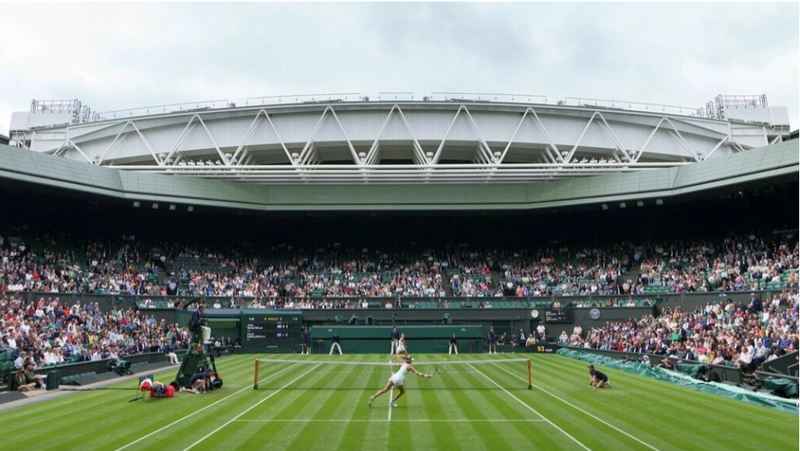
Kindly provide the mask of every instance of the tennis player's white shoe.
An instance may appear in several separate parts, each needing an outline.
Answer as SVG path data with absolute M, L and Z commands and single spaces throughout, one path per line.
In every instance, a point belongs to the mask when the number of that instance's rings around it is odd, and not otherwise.
M 374 396 L 370 396 L 369 398 L 368 405 L 371 406 L 374 400 Z
M 399 406 L 395 403 L 394 402 L 390 402 L 389 405 L 389 406 L 395 408 Z

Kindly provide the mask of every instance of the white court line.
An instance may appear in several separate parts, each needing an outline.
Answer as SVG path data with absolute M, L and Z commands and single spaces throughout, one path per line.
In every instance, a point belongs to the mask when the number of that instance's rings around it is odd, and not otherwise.
M 234 422 L 253 409 L 280 392 L 284 389 L 313 371 L 321 365 L 317 364 L 305 373 L 299 376 L 257 403 L 248 408 L 238 415 L 217 428 L 183 450 L 186 451 L 194 447 L 220 430 Z
M 604 420 L 569 402 L 533 383 L 533 387 L 579 411 L 588 416 L 598 421 L 622 434 L 651 449 L 655 451 L 660 451 L 659 449 L 647 443 L 609 423 Z M 498 365 L 494 365 L 498 368 L 514 377 L 524 380 L 526 380 Z
M 533 408 L 523 401 L 498 384 L 488 376 L 476 368 L 471 364 L 469 364 L 476 372 L 484 377 L 503 391 L 543 419 L 546 422 L 558 430 L 578 445 L 588 451 L 592 450 L 579 441 L 574 437 L 546 418 Z
M 115 451 L 119 451 L 127 448 L 165 430 L 191 417 L 216 405 L 246 390 L 251 390 L 254 385 L 250 385 L 243 388 L 209 405 L 198 410 L 175 421 L 166 426 L 165 426 L 119 448 Z M 292 365 L 266 377 L 258 382 L 265 381 L 287 370 L 291 369 L 294 365 Z
M 398 419 L 394 422 L 415 422 L 434 423 L 438 422 L 449 423 L 459 422 L 463 423 L 496 422 L 506 423 L 507 422 L 544 422 L 547 420 L 541 419 L 438 419 L 434 420 L 422 419 Z M 335 422 L 349 423 L 354 422 L 370 423 L 374 422 L 385 423 L 383 420 L 363 419 L 262 419 L 254 419 L 252 420 L 235 420 L 238 422 L 299 422 L 303 423 L 314 422 L 322 422 L 326 423 Z
M 394 385 L 391 386 L 393 387 L 389 389 L 389 402 L 392 402 L 392 398 L 394 398 Z M 395 375 L 394 374 L 394 363 L 390 361 L 389 364 L 389 374 Z M 386 419 L 386 421 L 392 421 L 392 411 L 393 407 L 389 405 L 389 418 Z
M 387 421 L 391 422 L 392 418 L 392 412 L 393 408 L 390 406 L 389 405 L 388 412 L 388 416 Z M 392 402 L 393 394 L 393 390 L 394 386 L 390 389 L 389 396 L 389 402 Z
M 392 417 L 392 412 L 393 408 L 389 405 L 388 412 L 388 416 L 387 421 L 391 423 Z M 390 388 L 389 397 L 389 402 L 391 403 L 394 396 L 393 392 L 394 390 L 394 385 Z M 389 364 L 390 373 L 393 375 L 394 373 L 393 367 L 393 363 L 391 361 Z

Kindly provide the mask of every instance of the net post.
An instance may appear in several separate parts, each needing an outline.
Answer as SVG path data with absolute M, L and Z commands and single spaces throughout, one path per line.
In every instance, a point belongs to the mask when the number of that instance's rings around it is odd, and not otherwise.
M 258 390 L 258 382 L 259 364 L 259 360 L 255 358 L 255 362 L 254 381 L 253 388 L 254 390 Z
M 528 387 L 526 387 L 530 390 L 532 390 L 531 361 L 530 359 L 527 359 L 527 363 L 526 361 L 527 367 Z

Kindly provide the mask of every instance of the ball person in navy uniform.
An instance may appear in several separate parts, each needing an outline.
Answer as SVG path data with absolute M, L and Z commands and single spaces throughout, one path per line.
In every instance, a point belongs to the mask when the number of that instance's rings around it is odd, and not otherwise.
M 489 354 L 493 354 L 492 353 L 496 354 L 496 349 L 497 339 L 496 334 L 493 328 L 491 326 L 488 334 L 488 338 Z
M 390 334 L 391 345 L 391 349 L 390 354 L 393 355 L 396 353 L 400 338 L 400 334 L 398 331 L 396 326 L 394 326 Z
M 310 334 L 307 327 L 303 327 L 301 334 L 301 354 L 310 354 Z
M 331 338 L 331 347 L 329 355 L 333 355 L 334 349 L 337 349 L 340 355 L 342 355 L 342 349 L 340 343 L 340 337 L 336 331 L 333 331 Z
M 612 387 L 608 380 L 608 376 L 604 373 L 595 369 L 593 364 L 588 365 L 590 376 L 590 384 L 593 388 L 597 388 Z

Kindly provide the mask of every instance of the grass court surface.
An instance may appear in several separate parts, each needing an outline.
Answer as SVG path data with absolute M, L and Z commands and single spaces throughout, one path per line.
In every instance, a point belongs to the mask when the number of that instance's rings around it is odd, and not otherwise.
M 391 391 L 368 406 L 368 397 L 384 386 L 391 372 L 387 355 L 304 356 L 296 355 L 236 355 L 217 360 L 225 387 L 208 394 L 179 393 L 172 399 L 145 399 L 133 403 L 135 380 L 100 389 L 82 392 L 0 413 L 4 449 L 47 450 L 322 450 L 598 450 L 798 450 L 798 416 L 748 404 L 614 370 L 597 367 L 608 374 L 614 388 L 594 389 L 589 386 L 586 363 L 556 355 L 532 354 L 533 389 L 528 391 L 525 358 L 515 362 L 491 362 L 517 357 L 512 354 L 451 356 L 446 363 L 442 355 L 415 355 L 414 367 L 432 373 L 434 360 L 447 364 L 448 372 L 425 380 L 409 373 L 406 379 L 406 395 L 398 400 L 399 408 L 388 407 Z M 254 361 L 257 357 L 298 361 L 261 364 L 258 390 L 253 389 Z M 177 368 L 155 374 L 157 379 L 166 383 L 174 379 Z M 374 362 L 382 365 L 336 365 L 342 362 Z

